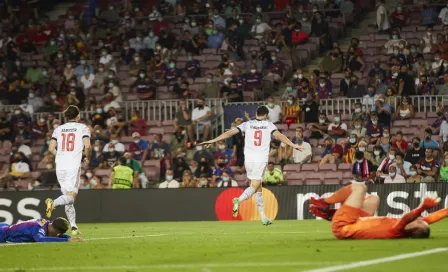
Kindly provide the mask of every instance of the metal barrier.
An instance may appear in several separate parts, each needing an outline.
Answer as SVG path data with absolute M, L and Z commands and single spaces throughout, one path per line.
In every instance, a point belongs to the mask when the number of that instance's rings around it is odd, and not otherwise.
M 341 98 L 320 100 L 320 111 L 325 113 L 327 115 L 333 115 L 342 113 L 352 115 L 355 103 L 361 103 L 363 106 L 363 110 L 368 110 L 373 105 L 375 105 L 376 98 L 366 98 L 363 97 L 359 98 Z M 410 96 L 411 100 L 416 112 L 433 112 L 437 111 L 438 106 L 448 104 L 448 95 L 432 95 L 430 96 Z M 265 105 L 267 101 L 256 101 L 252 102 L 240 102 L 226 103 L 226 105 Z M 386 98 L 394 110 L 400 105 L 400 97 L 392 97 Z M 283 107 L 287 105 L 285 101 L 277 101 Z M 305 102 L 301 101 L 298 104 L 302 106 Z

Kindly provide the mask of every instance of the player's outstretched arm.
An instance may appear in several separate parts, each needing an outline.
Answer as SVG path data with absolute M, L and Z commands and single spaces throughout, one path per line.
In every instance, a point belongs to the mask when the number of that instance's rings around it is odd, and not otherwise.
M 56 140 L 52 138 L 49 145 L 48 150 L 53 156 L 56 156 L 56 150 L 57 142 Z
M 236 127 L 235 129 L 233 129 L 223 133 L 214 139 L 197 144 L 198 145 L 202 146 L 203 145 L 207 147 L 214 143 L 219 141 L 224 140 L 235 135 L 239 133 L 239 131 Z
M 278 131 L 275 131 L 273 134 L 277 139 L 289 146 L 300 151 L 302 151 L 302 147 L 295 144 L 290 141 L 288 137 Z
M 63 237 L 52 237 L 46 236 L 41 233 L 39 233 L 35 235 L 34 234 L 33 238 L 35 242 L 67 242 L 71 240 L 71 238 Z

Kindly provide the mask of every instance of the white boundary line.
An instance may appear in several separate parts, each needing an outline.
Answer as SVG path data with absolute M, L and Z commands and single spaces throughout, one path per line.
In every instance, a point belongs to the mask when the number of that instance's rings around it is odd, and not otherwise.
M 190 269 L 199 268 L 203 269 L 212 268 L 241 268 L 264 267 L 288 267 L 316 265 L 329 264 L 337 264 L 337 262 L 263 262 L 259 262 L 253 263 L 246 262 L 242 263 L 202 263 L 190 264 L 186 263 L 182 264 L 136 265 L 100 266 L 96 266 L 62 267 L 46 267 L 22 268 L 27 271 L 73 271 L 96 270 L 106 271 L 111 270 L 136 270 L 143 269 L 147 270 L 154 269 Z M 7 272 L 20 271 L 20 268 L 0 268 L 0 272 Z
M 343 265 L 334 266 L 304 271 L 307 272 L 328 272 L 341 271 L 351 269 L 368 266 L 378 264 L 386 263 L 416 257 L 437 253 L 448 251 L 448 248 L 436 248 L 434 249 L 411 253 L 401 254 L 389 257 L 381 258 L 365 261 L 355 262 Z

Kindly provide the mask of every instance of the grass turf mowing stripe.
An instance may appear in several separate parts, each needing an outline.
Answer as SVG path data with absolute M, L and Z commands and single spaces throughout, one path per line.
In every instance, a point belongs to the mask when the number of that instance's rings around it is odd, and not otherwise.
M 148 265 L 140 265 L 106 266 L 90 266 L 68 267 L 48 267 L 14 268 L 0 268 L 0 272 L 9 272 L 22 271 L 19 269 L 24 269 L 24 271 L 68 271 L 91 270 L 116 270 L 149 269 L 190 269 L 199 268 L 203 269 L 212 268 L 240 268 L 263 267 L 284 267 L 305 266 L 314 265 L 316 266 L 324 264 L 330 265 L 331 264 L 338 264 L 338 262 L 264 262 L 266 263 L 261 262 L 251 263 L 245 262 L 243 263 L 207 263 L 185 264 L 170 264 Z
M 308 270 L 304 272 L 331 272 L 357 268 L 362 267 L 378 264 L 386 263 L 416 257 L 437 253 L 448 251 L 448 248 L 436 248 L 434 249 L 411 253 L 401 254 L 393 256 L 365 261 L 355 262 L 343 265 L 333 266 L 328 267 L 324 268 Z

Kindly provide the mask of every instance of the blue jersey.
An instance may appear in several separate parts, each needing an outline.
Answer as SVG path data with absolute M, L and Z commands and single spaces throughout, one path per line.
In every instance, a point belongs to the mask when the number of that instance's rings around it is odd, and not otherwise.
M 44 219 L 35 219 L 12 225 L 4 224 L 0 224 L 0 243 L 18 243 L 41 242 L 67 242 L 71 236 L 63 234 L 59 237 L 51 237 L 47 236 L 48 232 L 48 226 L 51 222 Z

